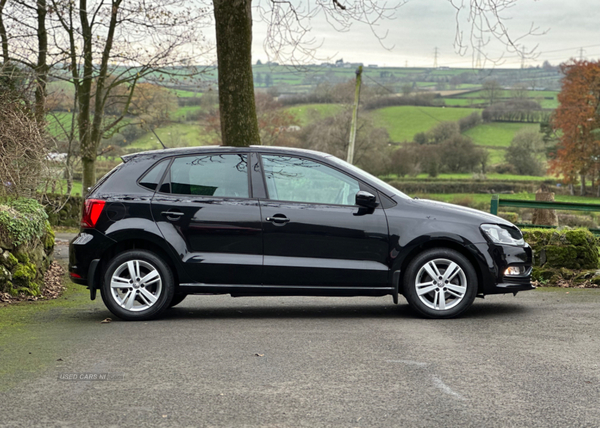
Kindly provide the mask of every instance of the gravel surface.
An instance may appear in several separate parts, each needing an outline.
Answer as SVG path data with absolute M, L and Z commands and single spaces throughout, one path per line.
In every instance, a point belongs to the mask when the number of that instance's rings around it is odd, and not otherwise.
M 22 331 L 31 339 L 0 350 L 0 368 L 4 358 L 26 361 L 43 352 L 48 362 L 25 373 L 0 373 L 1 426 L 22 427 L 191 427 L 206 426 L 299 427 L 341 426 L 388 427 L 600 427 L 600 290 L 554 290 L 531 291 L 514 296 L 492 296 L 478 301 L 463 318 L 452 320 L 427 320 L 416 318 L 404 303 L 394 307 L 389 298 L 347 298 L 279 297 L 234 299 L 227 296 L 191 296 L 157 322 L 121 322 L 104 309 L 100 302 L 51 314 Z M 87 374 L 108 374 L 109 380 L 95 381 L 79 379 Z M 77 380 L 59 380 L 74 374 Z M 113 322 L 100 323 L 110 316 Z

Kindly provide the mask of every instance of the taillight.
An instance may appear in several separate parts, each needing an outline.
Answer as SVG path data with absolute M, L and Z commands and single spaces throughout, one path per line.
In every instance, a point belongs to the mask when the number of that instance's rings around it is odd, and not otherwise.
M 83 209 L 82 218 L 80 223 L 81 227 L 94 228 L 103 209 L 105 204 L 105 200 L 87 199 L 84 204 Z

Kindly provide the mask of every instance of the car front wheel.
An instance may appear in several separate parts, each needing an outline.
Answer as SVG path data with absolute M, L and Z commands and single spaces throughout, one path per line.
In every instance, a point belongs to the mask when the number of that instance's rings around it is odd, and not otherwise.
M 122 253 L 113 258 L 108 264 L 101 291 L 103 300 L 108 309 L 115 315 L 124 320 L 146 320 L 159 316 L 171 303 L 174 293 L 174 280 L 170 269 L 156 254 L 143 250 L 131 250 Z
M 477 275 L 472 265 L 467 258 L 455 250 L 441 248 L 426 251 L 420 254 L 412 260 L 407 269 L 404 278 L 404 294 L 410 306 L 423 316 L 430 318 L 450 318 L 458 316 L 471 306 L 477 294 Z

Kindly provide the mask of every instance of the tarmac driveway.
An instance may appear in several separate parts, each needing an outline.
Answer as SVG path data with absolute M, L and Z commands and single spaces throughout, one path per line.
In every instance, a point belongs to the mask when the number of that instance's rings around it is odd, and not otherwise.
M 467 315 L 455 320 L 426 320 L 415 317 L 404 302 L 395 307 L 389 298 L 331 298 L 299 297 L 233 298 L 226 296 L 191 296 L 160 321 L 99 323 L 110 315 L 100 302 L 45 314 L 37 323 L 23 328 L 24 339 L 0 350 L 0 364 L 23 364 L 42 354 L 47 358 L 28 371 L 8 370 L 0 378 L 0 426 L 47 427 L 119 426 L 136 427 L 248 426 L 293 427 L 301 426 L 412 427 L 600 427 L 600 290 L 551 290 L 535 290 L 514 296 L 493 296 L 477 301 Z M 88 380 L 94 376 L 107 376 L 108 380 Z

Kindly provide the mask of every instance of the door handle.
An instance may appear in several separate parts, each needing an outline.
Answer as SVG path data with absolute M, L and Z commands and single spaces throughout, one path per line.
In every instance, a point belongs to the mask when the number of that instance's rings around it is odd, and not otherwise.
M 277 214 L 272 217 L 268 217 L 267 216 L 266 221 L 277 223 L 286 223 L 290 221 L 290 219 L 285 216 L 281 214 Z
M 164 211 L 160 213 L 162 214 L 161 215 L 168 217 L 172 217 L 178 218 L 185 215 L 184 213 L 176 211 Z

